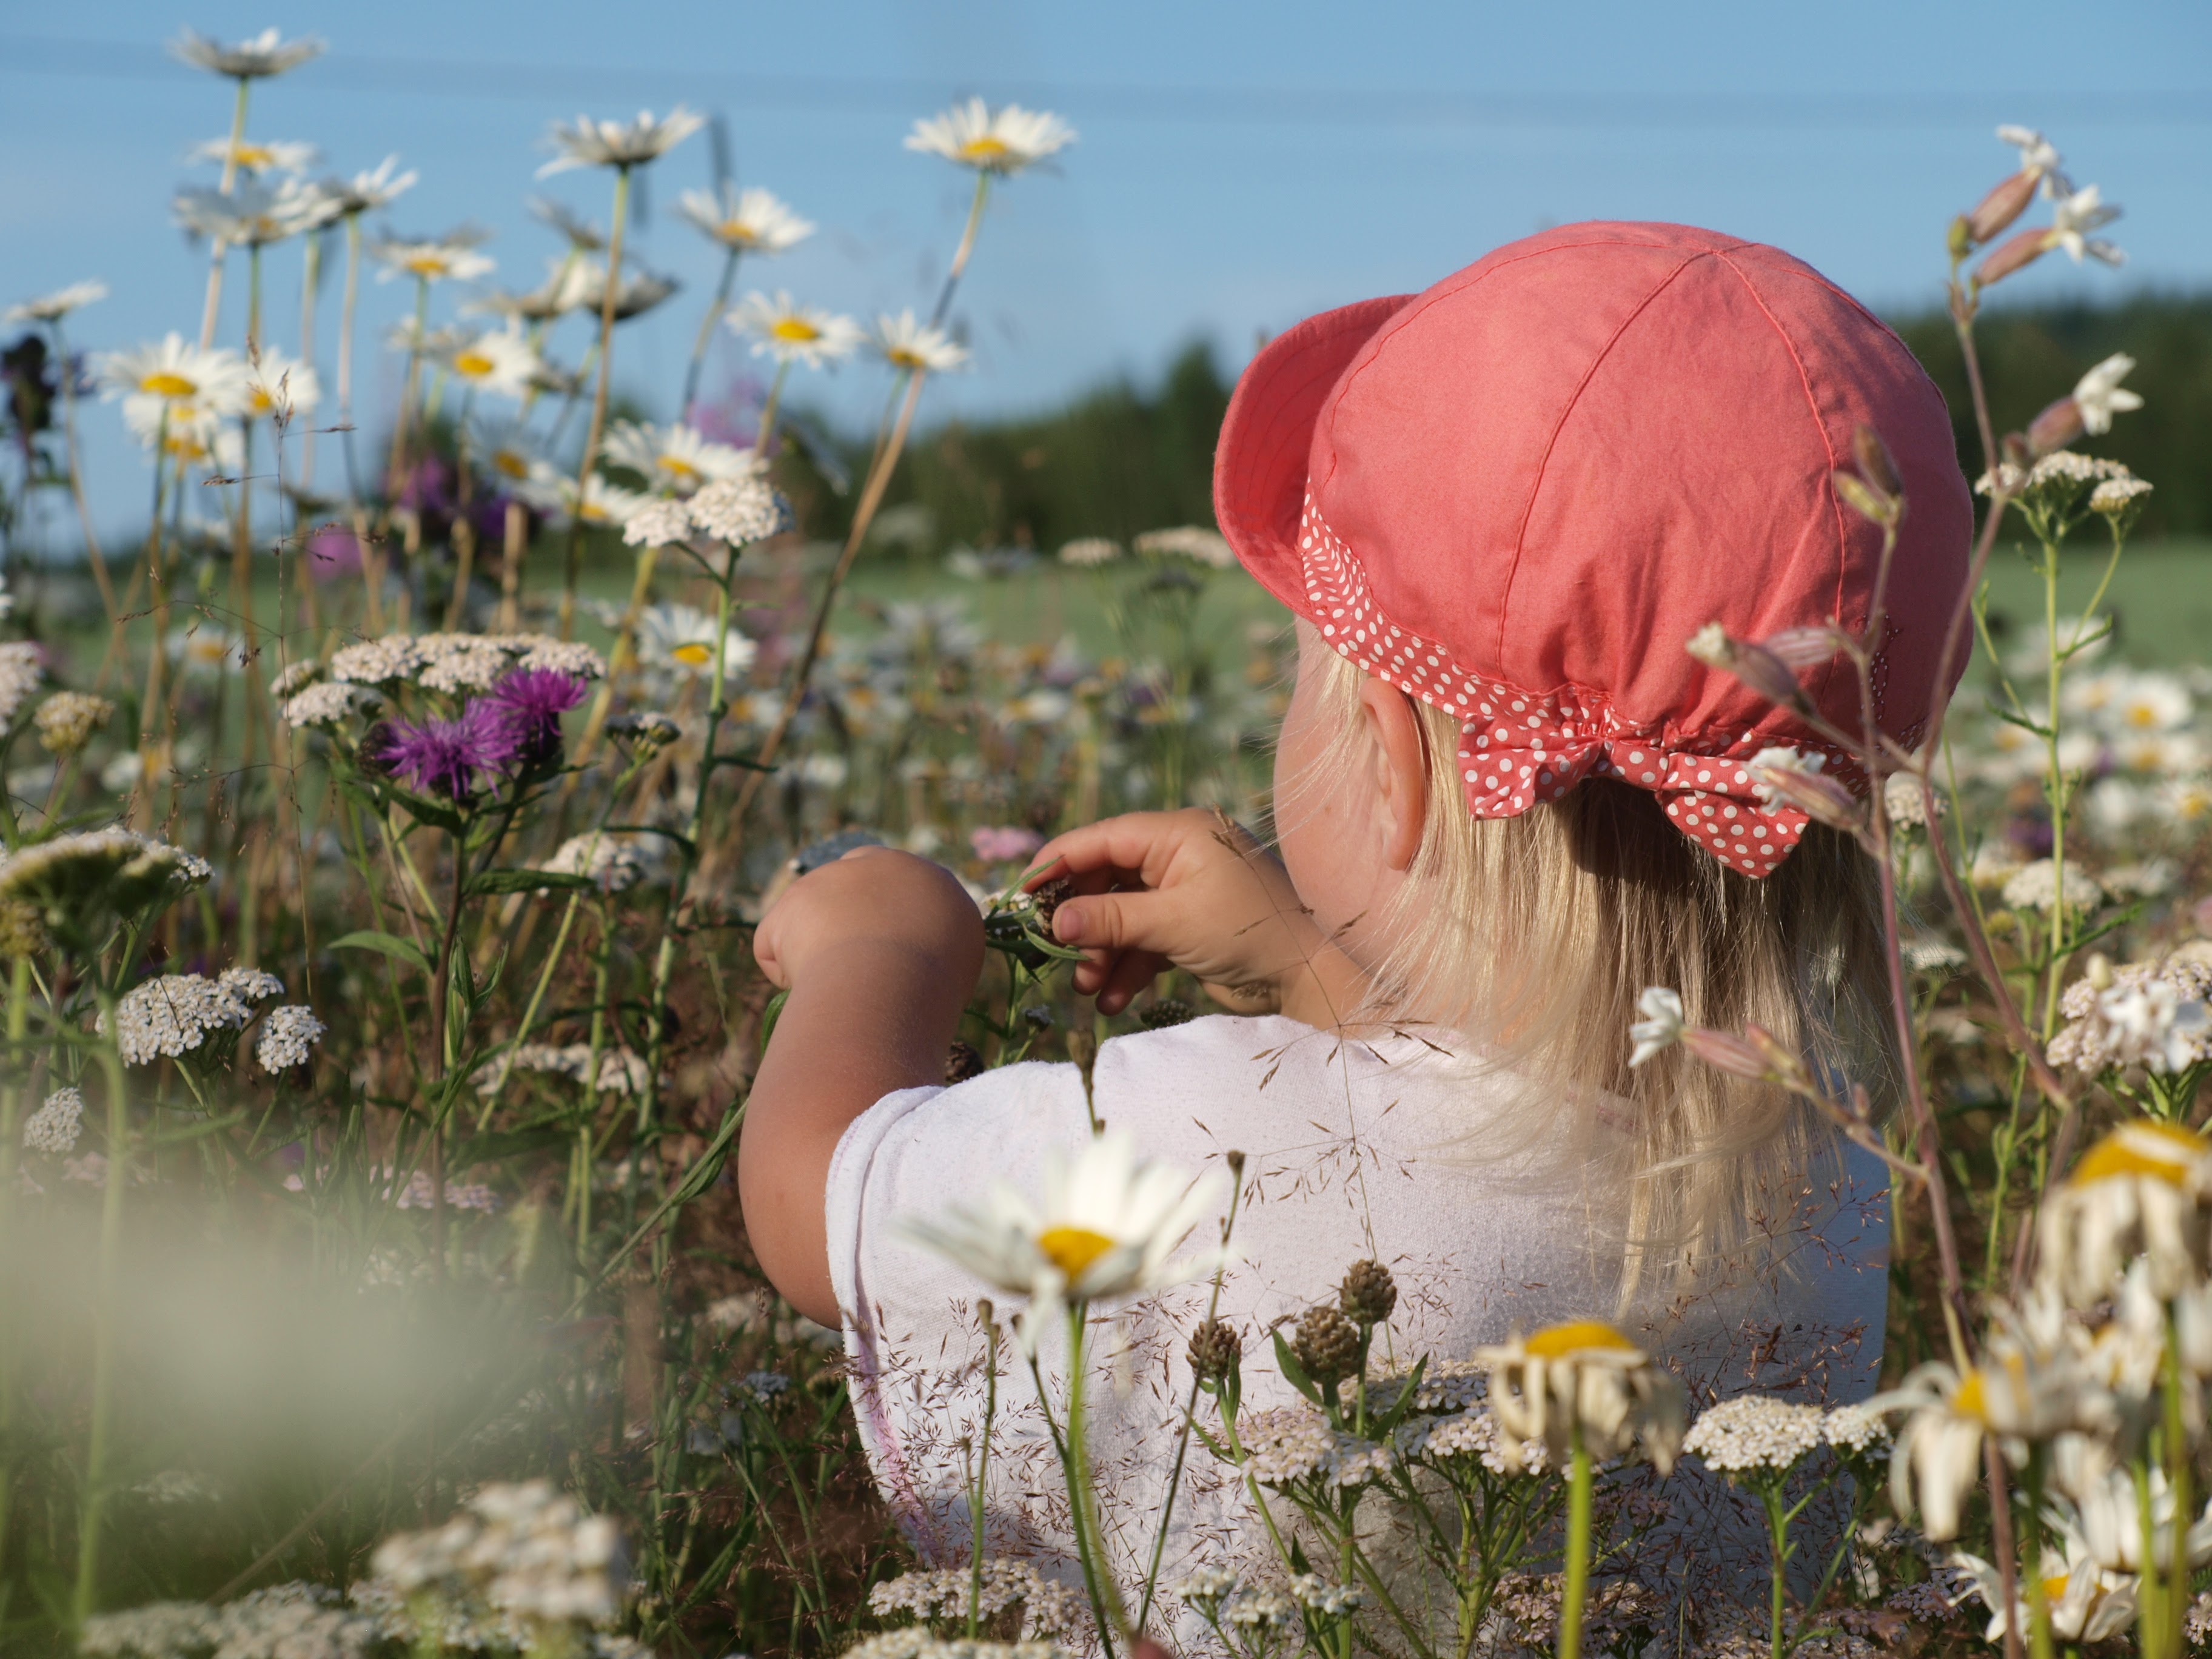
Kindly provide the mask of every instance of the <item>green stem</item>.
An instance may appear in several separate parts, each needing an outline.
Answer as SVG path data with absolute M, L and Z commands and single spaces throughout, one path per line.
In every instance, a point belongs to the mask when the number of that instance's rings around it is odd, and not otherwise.
M 2033 1443 L 2025 1474 L 2028 1494 L 2027 1512 L 2022 1521 L 2021 1541 L 2033 1659 L 2055 1659 L 2048 1595 L 2042 1561 L 2042 1523 L 2044 1490 L 2044 1448 Z
M 2166 1625 L 2162 1644 L 2166 1653 L 2179 1655 L 2185 1650 L 2185 1621 L 2190 1600 L 2186 1536 L 2191 1526 L 2193 1498 L 2193 1449 L 2185 1413 L 2184 1386 L 2174 1311 L 2169 1303 L 2166 1316 L 2163 1389 L 2165 1455 L 2173 1506 L 2174 1558 L 2170 1568 L 2172 1591 L 2165 1609 Z M 2151 1553 L 2146 1532 L 2146 1557 Z
M 1557 1659 L 1578 1659 L 1583 1634 L 1592 1525 L 1593 1465 L 1577 1421 L 1571 1428 L 1571 1468 L 1563 1594 Z
M 997 1388 L 997 1332 L 993 1305 L 987 1298 L 977 1304 L 987 1340 L 987 1395 L 974 1492 L 970 1500 L 972 1530 L 970 1583 L 967 1637 L 971 1642 L 978 1638 L 986 1542 L 986 1502 L 990 1445 L 994 1420 Z
M 591 417 L 577 476 L 577 499 L 571 515 L 564 569 L 559 633 L 563 641 L 573 637 L 585 529 L 584 495 L 597 463 L 605 426 L 610 392 L 612 333 L 616 315 L 627 208 L 630 185 L 630 168 L 617 167 L 608 249 L 606 284 L 602 303 L 598 351 L 598 369 Z
M 98 1048 L 108 1104 L 106 1181 L 103 1195 L 95 1297 L 90 1410 L 82 1492 L 78 1517 L 78 1559 L 71 1605 L 72 1622 L 80 1628 L 94 1610 L 97 1597 L 100 1535 L 107 1493 L 114 1382 L 114 1364 L 124 1200 L 130 1165 L 128 1100 L 118 1045 L 117 999 L 104 985 L 98 994 L 106 1035 Z
M 736 246 L 730 246 L 713 300 L 706 311 L 689 362 L 678 419 L 689 424 L 705 359 L 716 325 L 726 313 L 729 297 L 743 250 Z

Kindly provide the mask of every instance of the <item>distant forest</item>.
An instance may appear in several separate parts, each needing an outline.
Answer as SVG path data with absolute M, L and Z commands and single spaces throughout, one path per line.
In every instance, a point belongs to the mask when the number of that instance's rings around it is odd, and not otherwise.
M 1214 444 L 1233 382 L 1212 347 L 1200 343 L 1180 353 L 1155 386 L 1119 382 L 1096 389 L 1056 413 L 989 422 L 951 422 L 929 431 L 909 450 L 889 495 L 883 549 L 927 555 L 958 543 L 983 549 L 1012 544 L 1050 550 L 1079 536 L 1127 537 L 1160 526 L 1211 522 L 1211 467 Z M 2146 296 L 2118 307 L 2067 306 L 1989 311 L 1976 333 L 1999 430 L 2019 429 L 2098 360 L 2123 350 L 2138 360 L 2127 384 L 2146 399 L 2143 410 L 2119 416 L 2112 433 L 2084 447 L 2122 460 L 2156 485 L 2139 533 L 2147 536 L 2212 536 L 2212 296 Z M 1942 389 L 1951 407 L 1962 464 L 1977 475 L 1982 469 L 1960 350 L 1948 318 L 1939 312 L 1892 320 Z M 791 479 L 818 535 L 841 532 L 853 507 L 799 459 Z M 850 456 L 854 474 L 865 470 L 865 450 Z

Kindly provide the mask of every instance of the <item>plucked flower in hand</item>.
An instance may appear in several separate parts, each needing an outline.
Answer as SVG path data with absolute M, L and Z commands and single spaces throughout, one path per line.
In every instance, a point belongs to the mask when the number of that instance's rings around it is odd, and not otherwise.
M 2139 1255 L 2146 1258 L 2153 1295 L 2166 1300 L 2203 1279 L 2212 1227 L 2212 1143 L 2180 1124 L 2141 1120 L 2122 1124 L 2083 1155 L 2068 1178 L 2048 1194 L 2039 1219 L 2041 1270 L 2070 1306 L 2090 1307 L 2113 1294 L 2128 1264 Z
M 784 252 L 812 234 L 817 228 L 765 188 L 751 187 L 741 190 L 726 180 L 717 192 L 693 190 L 684 192 L 677 212 L 713 240 L 731 251 L 757 254 Z
M 1004 1293 L 1030 1297 L 1031 1306 L 1021 1328 L 1024 1342 L 1031 1346 L 1061 1302 L 1113 1300 L 1164 1288 L 1210 1271 L 1222 1255 L 1218 1249 L 1178 1258 L 1172 1254 L 1218 1200 L 1223 1182 L 1217 1174 L 1193 1179 L 1180 1170 L 1137 1157 L 1131 1136 L 1111 1130 L 1085 1144 L 1073 1158 L 1057 1151 L 1048 1158 L 1041 1193 L 1035 1200 L 1003 1181 L 994 1184 L 980 1205 L 955 1206 L 934 1220 L 910 1218 L 903 1225 L 908 1237 Z
M 537 171 L 540 178 L 575 167 L 602 165 L 623 169 L 653 161 L 705 125 L 707 118 L 680 105 L 659 118 L 650 111 L 641 111 L 633 121 L 598 120 L 584 116 L 553 125 L 547 134 L 547 145 L 557 154 Z
M 1619 1456 L 1640 1444 L 1646 1457 L 1662 1475 L 1669 1472 L 1682 1444 L 1686 1405 L 1681 1384 L 1621 1332 L 1599 1321 L 1577 1321 L 1551 1327 L 1501 1346 L 1477 1349 L 1474 1358 L 1491 1370 L 1491 1405 L 1505 1439 L 1502 1450 L 1510 1469 L 1522 1440 L 1545 1441 L 1555 1462 L 1565 1462 L 1576 1437 L 1594 1461 Z
M 974 97 L 933 117 L 919 121 L 905 142 L 906 149 L 920 153 L 934 154 L 978 172 L 1004 177 L 1015 173 L 1075 143 L 1078 134 L 1054 112 L 1030 111 L 1012 103 L 993 112 L 981 97 Z

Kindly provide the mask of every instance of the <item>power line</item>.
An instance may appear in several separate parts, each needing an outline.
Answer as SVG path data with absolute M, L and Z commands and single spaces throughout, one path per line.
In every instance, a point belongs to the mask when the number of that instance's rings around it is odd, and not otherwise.
M 1952 92 L 1604 93 L 1453 90 L 1435 88 L 1170 87 L 1012 80 L 992 82 L 994 96 L 1054 106 L 1085 118 L 1213 125 L 1559 130 L 1674 129 L 1692 131 L 1979 127 L 2027 112 L 2045 123 L 2134 128 L 2212 125 L 2212 92 L 2197 89 L 2015 92 L 1986 110 Z M 850 78 L 674 69 L 566 66 L 349 53 L 318 59 L 307 71 L 319 90 L 545 101 L 683 97 L 727 106 L 826 113 L 923 112 L 969 88 L 925 76 Z M 180 80 L 202 75 L 150 44 L 0 34 L 0 73 L 125 80 Z

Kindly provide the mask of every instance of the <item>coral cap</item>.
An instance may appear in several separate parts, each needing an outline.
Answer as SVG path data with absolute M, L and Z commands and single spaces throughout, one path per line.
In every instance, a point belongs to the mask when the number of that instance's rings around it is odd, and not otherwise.
M 1850 465 L 1855 427 L 1871 425 L 1892 451 L 1909 503 L 1891 571 L 1875 679 L 1878 726 L 1908 744 L 1957 681 L 1936 684 L 1944 636 L 1966 574 L 1973 513 L 1942 398 L 1901 340 L 1804 263 L 1771 247 L 1673 224 L 1592 222 L 1564 227 L 1500 248 L 1419 295 L 1371 300 L 1309 319 L 1268 343 L 1242 376 L 1222 428 L 1214 475 L 1217 521 L 1250 573 L 1350 659 L 1462 721 L 1461 766 L 1470 809 L 1479 817 L 1512 817 L 1597 773 L 1654 791 L 1681 831 L 1746 876 L 1767 875 L 1796 843 L 1807 818 L 1760 802 L 1746 763 L 1771 745 L 1822 752 L 1849 779 L 1849 763 L 1793 714 L 1687 654 L 1684 643 L 1709 622 L 1751 641 L 1833 621 L 1856 634 L 1865 627 L 1882 536 L 1837 495 L 1830 474 Z M 1840 654 L 1801 676 L 1819 713 L 1846 732 L 1861 726 L 1856 675 Z

